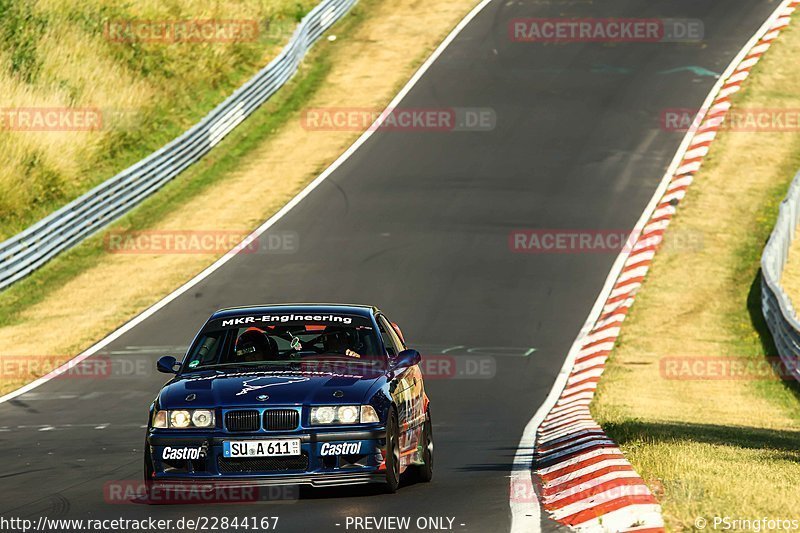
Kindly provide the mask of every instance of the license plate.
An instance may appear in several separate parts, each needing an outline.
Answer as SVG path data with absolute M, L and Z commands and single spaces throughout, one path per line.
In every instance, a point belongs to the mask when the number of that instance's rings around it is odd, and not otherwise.
M 300 439 L 277 439 L 273 440 L 223 441 L 223 453 L 224 457 L 262 457 L 285 456 L 296 456 L 301 454 Z

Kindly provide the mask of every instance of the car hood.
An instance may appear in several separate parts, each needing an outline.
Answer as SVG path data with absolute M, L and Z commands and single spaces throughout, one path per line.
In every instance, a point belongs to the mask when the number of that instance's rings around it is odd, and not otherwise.
M 370 388 L 385 374 L 360 375 L 341 373 L 278 371 L 249 371 L 241 372 L 188 374 L 177 378 L 164 387 L 159 396 L 159 405 L 161 409 L 253 406 L 262 407 L 279 405 L 363 403 Z

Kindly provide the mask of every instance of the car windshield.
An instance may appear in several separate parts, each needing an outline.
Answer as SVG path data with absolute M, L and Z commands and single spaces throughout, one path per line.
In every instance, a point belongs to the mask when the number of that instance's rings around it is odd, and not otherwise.
M 382 348 L 374 329 L 367 320 L 362 323 L 340 324 L 335 325 L 305 322 L 258 326 L 251 325 L 224 329 L 219 329 L 202 332 L 191 349 L 185 362 L 184 371 L 191 371 L 207 369 L 237 369 L 243 367 L 292 365 L 323 361 L 346 365 L 357 364 L 372 367 L 385 364 Z

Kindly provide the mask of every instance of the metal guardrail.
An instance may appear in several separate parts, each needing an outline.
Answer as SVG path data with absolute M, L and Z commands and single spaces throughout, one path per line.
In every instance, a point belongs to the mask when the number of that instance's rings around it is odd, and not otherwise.
M 313 44 L 358 1 L 356 0 L 322 0 L 300 23 L 289 42 L 277 57 L 193 127 L 157 151 L 111 178 L 13 237 L 0 244 L 0 289 L 5 288 L 28 275 L 61 252 L 79 243 L 129 211 L 206 154 L 239 124 L 274 94 L 297 70 L 299 63 Z
M 800 173 L 798 173 L 790 186 L 786 197 L 780 205 L 777 221 L 761 257 L 761 295 L 762 312 L 772 335 L 779 354 L 786 368 L 791 372 L 795 379 L 800 380 L 800 371 L 797 366 L 800 361 L 800 324 L 790 299 L 783 290 L 780 283 L 784 269 L 800 218 Z

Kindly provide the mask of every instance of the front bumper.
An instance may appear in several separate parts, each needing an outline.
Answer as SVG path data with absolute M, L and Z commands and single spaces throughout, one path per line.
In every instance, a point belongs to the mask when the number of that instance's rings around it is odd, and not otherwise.
M 352 430 L 305 430 L 301 433 L 199 434 L 195 432 L 183 434 L 174 430 L 149 430 L 146 443 L 153 467 L 152 482 L 178 482 L 209 483 L 216 487 L 298 485 L 323 486 L 360 484 L 383 481 L 383 450 L 385 446 L 385 428 Z M 267 440 L 274 439 L 300 439 L 301 455 L 269 458 L 225 458 L 222 444 L 227 441 Z M 358 453 L 332 455 L 331 451 L 339 443 L 351 445 L 348 451 L 357 449 Z M 192 450 L 190 458 L 175 459 L 175 450 Z

